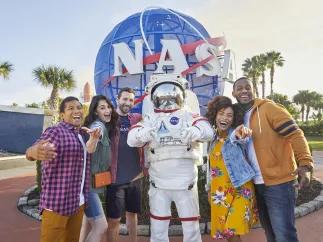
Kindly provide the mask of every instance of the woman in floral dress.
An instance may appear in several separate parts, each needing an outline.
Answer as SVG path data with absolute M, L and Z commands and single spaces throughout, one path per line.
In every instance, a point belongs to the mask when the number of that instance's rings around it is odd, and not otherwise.
M 209 103 L 208 108 L 207 116 L 210 122 L 216 129 L 216 137 L 209 147 L 209 198 L 211 209 L 211 237 L 217 239 L 226 239 L 230 242 L 242 241 L 240 236 L 248 233 L 251 227 L 256 221 L 255 196 L 253 184 L 251 180 L 254 175 L 254 173 L 244 157 L 243 149 L 239 148 L 239 139 L 244 140 L 251 135 L 251 130 L 241 125 L 234 130 L 231 128 L 234 118 L 234 113 L 231 99 L 223 96 L 217 96 Z

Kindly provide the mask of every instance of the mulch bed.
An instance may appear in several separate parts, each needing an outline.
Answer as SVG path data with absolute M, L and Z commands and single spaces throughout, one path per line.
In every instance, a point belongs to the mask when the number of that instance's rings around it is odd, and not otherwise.
M 313 200 L 315 197 L 319 196 L 320 193 L 323 187 L 322 186 L 320 182 L 314 178 L 313 178 L 310 183 L 309 187 L 299 190 L 297 199 L 296 204 L 298 206 L 301 204 L 306 203 Z M 138 224 L 149 224 L 149 213 L 148 202 L 148 197 L 147 195 L 143 197 L 143 206 L 147 208 L 143 208 L 144 212 L 140 215 L 138 217 Z M 204 222 L 209 221 L 210 217 L 209 215 L 210 213 L 210 209 L 207 203 L 204 203 L 204 198 L 200 198 L 200 204 L 201 222 Z M 36 189 L 29 194 L 28 199 L 29 200 L 37 198 L 39 198 L 39 193 L 38 189 Z M 172 214 L 173 218 L 177 218 L 178 216 L 174 204 L 172 204 Z M 174 219 L 172 220 L 171 220 L 170 224 L 180 224 L 179 220 Z M 121 222 L 125 224 L 125 218 L 122 218 Z M 102 206 L 105 206 L 104 202 Z M 101 199 L 104 201 L 104 198 Z M 202 196 L 204 195 L 203 193 Z
M 320 182 L 314 178 L 313 178 L 310 183 L 309 187 L 304 188 L 300 190 L 299 191 L 296 203 L 297 207 L 298 206 L 301 204 L 306 203 L 313 200 L 315 197 L 319 196 L 320 193 L 322 189 L 322 186 Z
M 308 188 L 304 188 L 298 191 L 298 195 L 296 203 L 296 206 L 300 206 L 298 205 L 305 203 L 312 201 L 315 197 L 319 196 L 321 191 L 323 188 L 320 182 L 314 178 L 313 177 L 310 184 Z M 200 222 L 205 222 L 210 221 L 210 208 L 206 199 L 206 195 L 205 194 L 200 192 L 199 199 L 200 197 L 200 213 L 201 217 Z M 148 211 L 138 216 L 138 223 L 141 224 L 149 224 L 149 212 L 148 214 L 149 209 L 147 208 L 142 210 Z M 180 221 L 176 220 L 178 217 L 174 204 L 172 204 L 172 217 L 176 219 L 171 220 L 170 224 L 181 224 Z M 148 201 L 148 196 L 147 196 L 142 200 L 147 201 Z M 144 206 L 147 206 L 147 202 L 144 202 Z M 125 218 L 122 218 L 123 222 L 125 221 Z M 201 187 L 198 188 L 201 189 Z
M 34 189 L 36 190 L 31 191 L 28 195 L 28 200 L 39 199 L 40 198 L 40 194 L 38 188 Z

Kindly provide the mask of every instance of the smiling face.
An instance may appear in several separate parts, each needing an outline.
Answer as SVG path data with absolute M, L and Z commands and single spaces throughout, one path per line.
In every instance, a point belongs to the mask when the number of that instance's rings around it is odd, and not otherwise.
M 232 108 L 230 107 L 226 107 L 228 108 L 224 108 L 218 111 L 215 120 L 217 129 L 220 131 L 225 131 L 230 128 L 233 122 L 234 113 Z
M 254 94 L 252 84 L 248 79 L 244 78 L 243 78 L 239 80 L 234 84 L 234 88 L 232 94 L 236 99 L 239 103 L 243 104 L 247 104 L 251 102 L 254 98 Z
M 83 110 L 82 106 L 80 102 L 76 100 L 72 100 L 65 103 L 64 107 L 64 111 L 60 113 L 60 116 L 63 121 L 76 127 L 80 127 L 82 122 L 83 116 Z
M 112 107 L 104 100 L 100 100 L 97 107 L 95 111 L 95 113 L 101 121 L 105 122 L 106 123 L 110 122 L 111 118 L 112 111 Z
M 118 107 L 117 111 L 119 115 L 124 116 L 128 114 L 133 107 L 134 105 L 134 100 L 135 96 L 134 94 L 129 92 L 123 91 L 118 99 Z

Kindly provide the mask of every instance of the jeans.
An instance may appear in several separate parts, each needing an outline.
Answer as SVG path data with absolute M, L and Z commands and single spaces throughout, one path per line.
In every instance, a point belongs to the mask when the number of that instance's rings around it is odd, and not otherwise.
M 296 199 L 296 191 L 294 185 L 297 181 L 291 181 L 282 184 L 267 186 L 263 184 L 255 184 L 257 203 L 259 211 L 259 215 L 261 224 L 265 231 L 267 242 L 298 242 L 297 233 L 295 225 L 295 220 L 294 211 Z
M 99 196 L 96 192 L 91 192 L 93 191 L 89 192 L 88 201 L 88 205 L 85 209 L 84 211 L 86 216 L 89 218 L 95 219 L 103 217 L 105 215 L 104 212 Z

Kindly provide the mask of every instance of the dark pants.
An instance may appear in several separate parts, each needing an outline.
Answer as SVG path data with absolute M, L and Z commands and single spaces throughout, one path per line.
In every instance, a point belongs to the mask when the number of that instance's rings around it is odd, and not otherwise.
M 296 181 L 289 182 L 277 185 L 267 186 L 263 184 L 255 185 L 256 195 L 259 212 L 260 221 L 263 228 L 264 228 L 267 239 L 267 242 L 298 242 L 297 233 L 295 225 L 295 220 L 294 211 L 296 199 L 296 191 L 294 186 Z
M 106 198 L 107 204 L 107 217 L 116 219 L 121 217 L 124 211 L 135 213 L 141 213 L 141 195 L 142 179 L 138 179 L 138 180 L 128 183 L 120 185 L 112 184 L 107 187 L 107 194 Z

